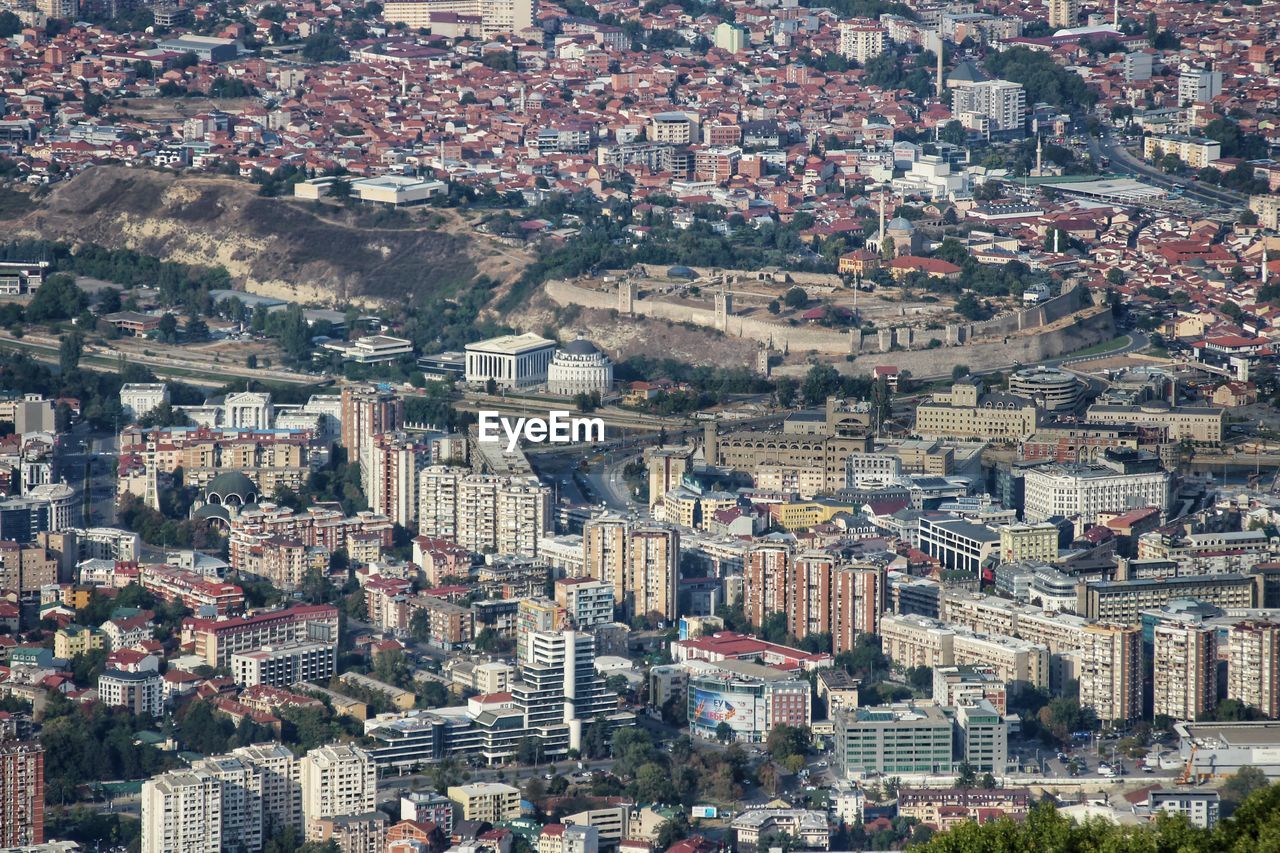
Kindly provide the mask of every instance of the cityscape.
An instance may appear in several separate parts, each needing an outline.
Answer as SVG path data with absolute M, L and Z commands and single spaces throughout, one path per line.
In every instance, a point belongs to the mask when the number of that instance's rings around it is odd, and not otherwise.
M 1266 851 L 1280 831 L 1280 1 L 710 0 L 0 0 L 0 853 L 793 853 L 797 851 Z

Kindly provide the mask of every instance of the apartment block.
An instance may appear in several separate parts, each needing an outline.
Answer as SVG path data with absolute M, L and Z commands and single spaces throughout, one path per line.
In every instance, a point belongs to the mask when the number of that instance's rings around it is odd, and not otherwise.
M 19 847 L 42 844 L 45 840 L 44 831 L 44 748 L 36 741 L 6 740 L 0 742 L 0 847 Z
M 955 664 L 953 645 L 956 633 L 954 629 L 936 620 L 921 616 L 886 614 L 881 619 L 881 632 L 882 650 L 886 657 L 896 665 L 905 668 L 924 666 L 936 668 Z
M 301 761 L 302 802 L 306 837 L 310 840 L 319 840 L 320 833 L 319 821 L 324 818 L 367 814 L 376 810 L 377 788 L 377 767 L 366 751 L 348 745 L 334 744 L 311 750 Z
M 1260 711 L 1268 718 L 1280 718 L 1280 623 L 1255 621 L 1235 623 L 1227 632 L 1228 658 L 1226 696 Z
M 1152 135 L 1144 137 L 1144 157 L 1149 160 L 1155 160 L 1170 155 L 1176 156 L 1191 169 L 1196 170 L 1207 167 L 1210 163 L 1221 158 L 1221 143 L 1206 137 L 1194 137 L 1182 135 L 1172 135 L 1160 136 Z
M 325 682 L 336 673 L 337 643 L 298 642 L 275 645 L 267 645 L 257 650 L 237 653 L 231 656 L 231 674 L 237 684 L 247 687 L 262 685 L 285 687 L 301 682 L 313 681 Z
M 1080 15 L 1080 0 L 1048 0 L 1048 24 L 1051 29 L 1068 29 L 1078 26 Z
M 219 778 L 207 772 L 192 769 L 169 771 L 143 783 L 141 797 L 142 853 L 221 853 L 223 844 L 222 821 L 222 785 Z
M 842 56 L 862 64 L 884 53 L 887 36 L 887 30 L 877 23 L 868 20 L 863 22 L 853 21 L 841 22 L 839 29 L 840 42 L 839 51 Z
M 986 700 L 1002 715 L 1007 712 L 1007 689 L 1004 680 L 998 675 L 993 667 L 981 664 L 959 666 L 946 666 L 933 669 L 932 697 L 936 704 L 945 707 L 954 707 L 965 704 L 976 705 L 979 700 Z
M 539 541 L 551 530 L 550 489 L 533 478 L 510 477 L 474 474 L 465 469 L 448 466 L 429 466 L 421 471 L 419 478 L 418 528 L 422 536 L 449 540 L 473 552 L 536 557 Z
M 1141 717 L 1142 703 L 1141 630 L 1135 625 L 1101 623 L 1084 627 L 1082 634 L 1085 644 L 1080 651 L 1076 675 L 1079 685 L 1079 701 L 1083 707 L 1092 708 L 1100 720 L 1107 724 L 1123 726 Z
M 403 420 L 403 399 L 392 392 L 370 385 L 345 385 L 341 392 L 341 426 L 340 445 L 347 450 L 347 458 L 354 462 L 361 459 L 365 444 L 379 434 L 396 432 L 401 427 Z
M 253 548 L 274 537 L 282 537 L 300 542 L 308 549 L 320 548 L 329 553 L 342 549 L 350 549 L 355 535 L 375 534 L 381 547 L 391 547 L 394 524 L 388 517 L 365 511 L 347 517 L 340 509 L 316 506 L 297 511 L 290 508 L 267 504 L 241 510 L 230 522 L 230 565 L 238 571 L 251 569 Z
M 999 788 L 990 790 L 975 788 L 903 788 L 898 793 L 898 815 L 909 817 L 944 831 L 958 824 L 974 821 L 983 815 L 1000 815 L 1016 821 L 1026 816 L 1034 802 L 1030 791 L 1025 788 Z
M 1217 645 L 1215 628 L 1207 625 L 1176 622 L 1156 624 L 1153 630 L 1153 715 L 1166 716 L 1176 721 L 1195 721 L 1210 713 L 1216 705 L 1217 689 Z
M 220 788 L 222 845 L 226 850 L 259 850 L 264 840 L 262 792 L 262 775 L 253 764 L 235 755 L 220 755 L 193 762 L 192 772 L 202 777 L 207 776 L 215 778 Z
M 589 520 L 584 526 L 583 535 L 584 568 L 588 576 L 612 587 L 616 607 L 620 607 L 625 620 L 641 617 L 657 620 L 674 620 L 678 615 L 678 592 L 680 547 L 680 533 L 675 527 L 652 523 L 635 525 L 621 517 L 606 516 Z
M 425 612 L 429 631 L 427 642 L 437 648 L 451 650 L 471 641 L 474 635 L 474 619 L 471 609 L 439 597 L 422 595 L 407 600 L 410 622 L 418 612 Z
M 1046 523 L 1022 523 L 1002 526 L 998 528 L 999 542 L 999 554 L 1002 562 L 1052 562 L 1058 559 L 1058 530 L 1055 525 Z
M 259 801 L 264 829 L 271 828 L 293 827 L 299 832 L 303 832 L 302 788 L 301 783 L 301 759 L 297 758 L 289 748 L 279 743 L 262 743 L 238 748 L 230 754 L 254 767 L 258 775 Z
M 583 629 L 613 621 L 615 600 L 613 586 L 600 580 L 583 577 L 567 577 L 555 580 L 555 601 L 575 627 Z
M 462 820 L 482 821 L 492 823 L 513 820 L 521 816 L 519 789 L 509 785 L 498 783 L 473 783 L 449 787 L 446 793 L 449 798 L 460 807 Z
M 974 126 L 975 122 L 965 120 L 970 116 L 977 119 L 978 126 L 990 132 L 1023 132 L 1026 114 L 1026 92 L 1021 84 L 1003 80 L 989 80 L 956 87 L 953 92 L 952 110 L 966 126 Z
M 232 654 L 259 650 L 263 646 L 313 641 L 336 643 L 338 639 L 338 610 L 334 605 L 301 605 L 247 617 L 218 620 L 190 617 L 184 621 L 182 628 L 182 641 L 194 643 L 194 653 L 204 658 L 207 664 L 214 667 L 229 666 Z
M 431 463 L 431 446 L 402 433 L 381 433 L 373 436 L 363 443 L 359 460 L 362 488 L 371 511 L 385 516 L 405 528 L 413 528 L 417 523 L 420 501 L 417 473 Z

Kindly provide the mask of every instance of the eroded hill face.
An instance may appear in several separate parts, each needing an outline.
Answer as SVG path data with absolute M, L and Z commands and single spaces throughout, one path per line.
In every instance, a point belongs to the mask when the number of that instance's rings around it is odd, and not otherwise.
M 2 227 L 14 236 L 132 249 L 167 260 L 226 267 L 238 285 L 250 292 L 316 304 L 396 303 L 455 292 L 483 272 L 501 280 L 523 268 L 520 257 L 495 264 L 493 251 L 469 235 L 451 211 L 425 222 L 398 213 L 372 209 L 346 210 L 332 205 L 257 196 L 257 186 L 234 178 L 188 175 L 119 166 L 98 166 L 57 187 L 32 211 Z

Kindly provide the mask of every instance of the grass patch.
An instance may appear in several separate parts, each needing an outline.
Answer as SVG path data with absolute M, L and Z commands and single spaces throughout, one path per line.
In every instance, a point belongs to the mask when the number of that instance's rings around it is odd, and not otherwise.
M 1130 340 L 1127 335 L 1122 335 L 1107 341 L 1101 342 L 1090 347 L 1073 352 L 1068 355 L 1072 359 L 1085 356 L 1098 355 L 1108 353 L 1122 348 L 1128 344 Z

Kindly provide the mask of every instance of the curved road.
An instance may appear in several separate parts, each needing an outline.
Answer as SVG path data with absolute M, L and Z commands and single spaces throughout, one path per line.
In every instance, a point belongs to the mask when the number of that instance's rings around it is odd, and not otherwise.
M 1102 155 L 1111 158 L 1113 171 L 1127 171 L 1163 188 L 1170 189 L 1176 188 L 1181 190 L 1186 198 L 1220 209 L 1242 208 L 1247 204 L 1247 197 L 1222 188 L 1166 173 L 1154 166 L 1134 156 L 1123 144 L 1108 133 L 1090 140 L 1090 147 Z
M 1128 343 L 1116 349 L 1084 356 L 1075 356 L 1068 354 L 1059 358 L 1047 360 L 1040 363 L 1046 366 L 1068 366 L 1127 354 L 1144 349 L 1150 344 L 1149 336 L 1145 332 L 1134 329 L 1126 332 L 1124 336 L 1128 338 Z

